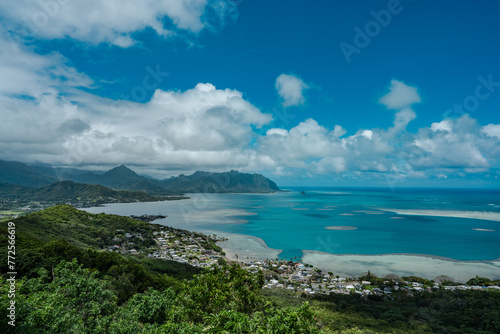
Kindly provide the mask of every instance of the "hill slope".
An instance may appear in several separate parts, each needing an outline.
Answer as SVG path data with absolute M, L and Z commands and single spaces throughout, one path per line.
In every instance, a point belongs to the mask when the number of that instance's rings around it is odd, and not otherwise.
M 156 201 L 164 198 L 149 195 L 143 192 L 115 191 L 100 185 L 95 185 L 81 184 L 70 181 L 62 181 L 40 188 L 33 188 L 10 184 L 0 183 L 0 199 L 13 200 L 22 202 L 35 201 L 39 202 L 70 203 L 81 203 L 94 204 L 114 202 L 120 202 L 124 203 L 133 202 Z
M 126 166 L 122 165 L 112 169 L 101 175 L 92 173 L 80 174 L 81 175 L 66 174 L 63 176 L 67 179 L 76 182 L 97 185 L 101 185 L 116 190 L 142 191 L 152 195 L 171 195 L 175 193 L 168 191 L 160 186 L 155 184 L 148 179 L 137 174 Z
M 0 183 L 6 183 L 19 185 L 27 187 L 42 187 L 58 181 L 57 177 L 52 173 L 50 173 L 50 168 L 32 167 L 20 162 L 0 160 Z

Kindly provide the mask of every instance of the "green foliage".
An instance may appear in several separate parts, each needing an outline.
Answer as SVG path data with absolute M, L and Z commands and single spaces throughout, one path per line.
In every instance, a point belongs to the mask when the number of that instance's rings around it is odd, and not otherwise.
M 481 286 L 488 285 L 492 282 L 491 280 L 487 278 L 481 277 L 476 276 L 476 277 L 469 280 L 466 284 L 474 286 L 475 285 Z
M 186 283 L 186 287 L 180 297 L 183 306 L 191 312 L 187 315 L 191 318 L 200 321 L 207 315 L 211 313 L 216 313 L 224 309 L 233 310 L 245 313 L 250 313 L 262 307 L 263 301 L 259 293 L 264 283 L 264 279 L 262 275 L 250 275 L 244 270 L 236 265 L 228 267 L 213 267 L 207 272 L 202 275 L 196 275 L 193 279 Z
M 16 261 L 23 276 L 16 279 L 16 333 L 173 333 L 328 333 L 478 333 L 500 333 L 500 294 L 496 291 L 441 291 L 411 295 L 405 292 L 393 293 L 392 297 L 372 296 L 364 298 L 354 294 L 310 297 L 298 297 L 295 293 L 281 289 L 271 290 L 262 288 L 264 281 L 263 273 L 251 274 L 236 265 L 227 266 L 224 262 L 203 271 L 193 267 L 175 262 L 137 256 L 131 257 L 96 249 L 94 237 L 100 233 L 106 234 L 117 229 L 136 231 L 146 236 L 155 229 L 154 225 L 112 215 L 93 215 L 64 205 L 16 219 Z M 0 327 L 5 333 L 14 332 L 12 327 L 7 324 L 7 307 L 10 301 L 5 290 L 9 285 L 5 277 L 0 277 Z M 6 249 L 5 227 L 0 226 L 0 253 Z M 467 283 L 480 285 L 491 283 L 486 278 L 476 277 Z M 378 283 L 379 278 L 368 273 L 366 279 Z M 5 271 L 5 255 L 0 264 Z M 405 280 L 420 281 L 415 276 Z
M 84 269 L 76 261 L 70 262 L 62 262 L 51 272 L 41 268 L 39 277 L 21 281 L 18 290 L 19 295 L 17 309 L 21 311 L 16 321 L 17 333 L 53 333 L 57 332 L 70 333 L 102 333 L 111 320 L 111 316 L 116 310 L 116 297 L 108 288 L 110 284 L 109 280 L 97 278 L 97 273 Z M 2 313 L 5 307 L 6 298 L 1 298 Z M 8 318 L 2 314 L 2 323 Z M 11 327 L 6 324 L 2 324 L 3 328 Z
M 333 294 L 329 296 L 316 296 L 311 302 L 311 307 L 326 328 L 341 332 L 347 330 L 357 329 L 375 333 L 420 333 L 424 332 L 443 333 L 500 333 L 500 324 L 497 320 L 500 315 L 500 293 L 496 291 L 447 291 L 441 290 L 431 293 L 417 294 L 411 297 L 405 293 L 388 297 L 371 296 L 366 299 L 356 295 L 349 295 Z

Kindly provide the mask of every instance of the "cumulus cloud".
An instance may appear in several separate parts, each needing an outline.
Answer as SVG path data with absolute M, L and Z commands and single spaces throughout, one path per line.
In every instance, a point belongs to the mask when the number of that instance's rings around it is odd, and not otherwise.
M 412 132 L 407 131 L 407 125 L 417 117 L 410 105 L 419 101 L 411 92 L 416 93 L 416 89 L 399 82 L 390 84 L 393 88 L 382 103 L 397 111 L 392 124 L 385 128 L 350 129 L 350 135 L 340 124 L 328 129 L 310 117 L 290 129 L 267 127 L 273 119 L 246 100 L 241 92 L 231 89 L 222 89 L 209 83 L 201 83 L 184 91 L 170 91 L 156 90 L 151 99 L 144 103 L 111 100 L 92 94 L 93 81 L 83 73 L 68 65 L 66 59 L 59 54 L 38 55 L 28 47 L 13 48 L 6 35 L 0 35 L 0 76 L 5 79 L 0 83 L 0 108 L 2 115 L 0 126 L 0 158 L 30 162 L 38 161 L 55 165 L 109 167 L 124 164 L 144 166 L 151 170 L 192 171 L 196 169 L 258 171 L 267 171 L 279 175 L 337 175 L 355 178 L 365 175 L 391 176 L 392 180 L 446 176 L 482 172 L 497 168 L 500 157 L 500 124 L 481 125 L 467 115 L 457 118 L 447 118 Z M 300 103 L 305 85 L 299 78 L 299 90 L 286 88 L 287 77 L 282 76 L 280 89 L 298 94 L 283 94 L 284 103 Z
M 432 124 L 430 128 L 426 128 L 420 129 L 413 142 L 414 145 L 422 150 L 421 155 L 413 157 L 412 163 L 417 167 L 468 168 L 488 168 L 489 164 L 486 156 L 492 154 L 484 142 L 485 136 L 480 131 L 480 127 L 475 120 L 466 115 L 456 119 L 446 119 L 441 122 Z
M 185 91 L 156 91 L 150 101 L 143 103 L 127 101 L 117 101 L 100 97 L 79 88 L 90 88 L 93 83 L 91 79 L 67 65 L 65 58 L 55 53 L 43 56 L 26 47 L 12 48 L 5 35 L 0 35 L 0 76 L 5 79 L 0 86 L 0 107 L 2 114 L 0 125 L 0 144 L 1 158 L 31 162 L 36 161 L 58 165 L 111 165 L 125 163 L 170 168 L 195 169 L 199 166 L 226 169 L 226 167 L 243 168 L 262 162 L 266 163 L 249 150 L 250 143 L 257 136 L 254 130 L 268 124 L 273 118 L 263 113 L 244 98 L 241 92 L 228 89 L 218 89 L 210 83 L 201 83 Z
M 394 127 L 386 129 L 362 129 L 349 136 L 345 136 L 345 130 L 336 125 L 333 131 L 320 125 L 312 119 L 308 119 L 288 131 L 281 129 L 270 129 L 265 136 L 259 138 L 259 153 L 271 157 L 277 176 L 291 170 L 296 173 L 329 174 L 356 177 L 363 175 L 385 175 L 391 182 L 408 178 L 418 179 L 452 174 L 486 172 L 500 156 L 497 148 L 500 143 L 497 131 L 500 126 L 492 124 L 482 127 L 473 119 L 466 115 L 456 119 L 446 119 L 420 129 L 415 133 L 408 133 L 405 129 L 407 124 L 416 117 L 412 109 L 404 109 L 395 114 Z
M 407 85 L 400 81 L 393 79 L 389 87 L 389 93 L 380 98 L 379 102 L 384 105 L 389 109 L 394 109 L 396 110 L 408 107 L 415 103 L 421 102 L 421 99 L 416 88 Z
M 304 81 L 296 76 L 287 74 L 281 74 L 276 80 L 275 85 L 278 95 L 282 98 L 284 107 L 297 106 L 303 104 L 305 101 L 303 94 L 304 90 L 310 87 L 304 83 Z
M 76 1 L 48 0 L 36 1 L 19 0 L 8 2 L 0 2 L 0 15 L 4 20 L 10 30 L 17 32 L 17 37 L 55 39 L 70 38 L 92 44 L 107 43 L 126 48 L 136 43 L 133 37 L 134 33 L 148 28 L 153 30 L 160 36 L 169 37 L 182 32 L 196 34 L 205 28 L 222 23 L 228 19 L 234 18 L 237 14 L 236 6 L 227 5 L 223 0 L 218 1 L 206 0 L 166 0 L 138 2 L 134 0 L 110 0 L 102 1 L 98 0 Z
M 500 124 L 489 124 L 483 127 L 482 127 L 481 131 L 489 137 L 495 137 L 499 139 L 500 139 Z

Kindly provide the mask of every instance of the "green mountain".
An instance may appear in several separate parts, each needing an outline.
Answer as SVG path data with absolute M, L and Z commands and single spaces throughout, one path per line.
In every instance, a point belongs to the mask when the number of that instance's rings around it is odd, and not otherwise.
M 33 167 L 20 162 L 0 160 L 0 183 L 6 183 L 19 185 L 27 187 L 42 187 L 58 181 L 58 179 L 51 169 L 46 167 Z
M 259 174 L 252 174 L 240 173 L 233 170 L 229 172 L 217 173 L 203 172 L 199 171 L 189 176 L 182 175 L 157 182 L 157 184 L 169 190 L 173 190 L 184 193 L 197 193 L 201 192 L 224 193 L 268 193 L 280 191 L 279 187 L 272 181 Z
M 66 333 L 99 334 L 140 333 L 144 334 L 167 333 L 320 333 L 317 320 L 306 303 L 296 309 L 283 309 L 275 307 L 261 296 L 264 279 L 262 274 L 252 274 L 236 265 L 230 266 L 224 265 L 206 270 L 171 261 L 98 250 L 105 245 L 110 245 L 116 238 L 134 234 L 134 243 L 146 249 L 157 244 L 153 237 L 166 227 L 137 221 L 130 218 L 104 214 L 91 214 L 65 205 L 61 205 L 15 219 L 10 225 L 0 223 L 0 273 L 9 272 L 14 265 L 8 263 L 7 248 L 10 242 L 8 229 L 15 225 L 16 243 L 15 267 L 17 274 L 15 280 L 15 297 L 8 297 L 7 289 L 11 286 L 11 274 L 0 275 L 0 286 L 5 287 L 5 293 L 0 294 L 0 325 L 3 333 Z M 171 229 L 181 234 L 186 231 Z
M 112 190 L 100 185 L 95 185 L 81 184 L 70 181 L 61 181 L 41 188 L 34 188 L 4 183 L 0 183 L 0 198 L 6 200 L 14 200 L 24 202 L 35 201 L 39 202 L 60 203 L 77 203 L 94 204 L 116 202 L 126 203 L 127 202 L 133 202 L 156 201 L 164 198 L 149 195 L 143 192 L 119 191 Z
M 61 178 L 78 183 L 103 186 L 115 190 L 144 192 L 150 195 L 176 195 L 184 193 L 202 192 L 225 193 L 267 193 L 281 191 L 275 183 L 260 174 L 248 174 L 235 171 L 216 173 L 198 171 L 189 176 L 183 175 L 162 180 L 141 176 L 122 164 L 102 174 L 90 172 L 77 174 L 73 171 L 64 173 Z M 18 162 L 0 160 L 0 183 L 10 184 L 33 188 L 44 187 L 60 181 L 51 167 L 31 166 Z M 18 189 L 14 194 L 18 194 L 20 189 Z
M 351 334 L 374 333 L 426 333 L 475 334 L 500 333 L 500 293 L 494 289 L 485 291 L 433 289 L 432 293 L 398 289 L 390 279 L 367 275 L 364 279 L 371 281 L 377 280 L 394 291 L 388 296 L 371 295 L 365 298 L 353 292 L 347 294 L 308 294 L 282 289 L 263 289 L 265 279 L 280 279 L 281 267 L 271 265 L 267 271 L 252 273 L 235 264 L 228 265 L 224 261 L 206 270 L 172 261 L 100 250 L 105 246 L 114 245 L 117 239 L 133 237 L 134 247 L 146 252 L 158 249 L 155 239 L 162 230 L 175 231 L 176 238 L 182 239 L 187 232 L 115 215 L 93 214 L 78 210 L 68 205 L 59 205 L 54 207 L 20 217 L 9 223 L 0 223 L 0 287 L 5 288 L 0 295 L 0 327 L 3 333 L 64 333 L 103 334 L 138 333 L 142 334 L 167 333 L 332 333 Z M 208 239 L 204 249 L 211 249 Z M 473 281 L 482 281 L 478 276 Z
M 176 193 L 175 191 L 169 191 L 154 183 L 151 180 L 144 177 L 140 176 L 126 166 L 122 165 L 112 169 L 101 175 L 93 173 L 89 173 L 77 175 L 73 174 L 65 174 L 63 178 L 76 182 L 97 185 L 101 185 L 116 190 L 139 191 L 145 192 L 151 195 L 172 195 Z

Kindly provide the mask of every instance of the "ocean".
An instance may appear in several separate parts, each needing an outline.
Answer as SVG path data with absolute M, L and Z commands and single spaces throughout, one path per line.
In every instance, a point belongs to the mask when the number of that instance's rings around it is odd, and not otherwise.
M 165 214 L 169 217 L 155 222 L 170 226 L 228 237 L 229 241 L 222 245 L 234 256 L 253 258 L 265 257 L 287 259 L 303 259 L 325 267 L 353 266 L 354 260 L 359 267 L 356 273 L 372 266 L 383 271 L 399 272 L 402 264 L 394 263 L 417 258 L 414 269 L 404 269 L 410 273 L 421 271 L 428 276 L 434 274 L 433 268 L 423 269 L 422 259 L 427 258 L 458 264 L 473 264 L 476 271 L 483 263 L 489 276 L 500 275 L 500 190 L 432 189 L 346 188 L 290 188 L 286 192 L 271 194 L 192 194 L 190 200 L 150 203 L 112 204 L 86 210 L 96 213 L 101 212 L 125 215 L 136 214 Z M 441 265 L 435 261 L 426 260 L 430 266 Z M 455 265 L 452 273 L 460 269 Z

